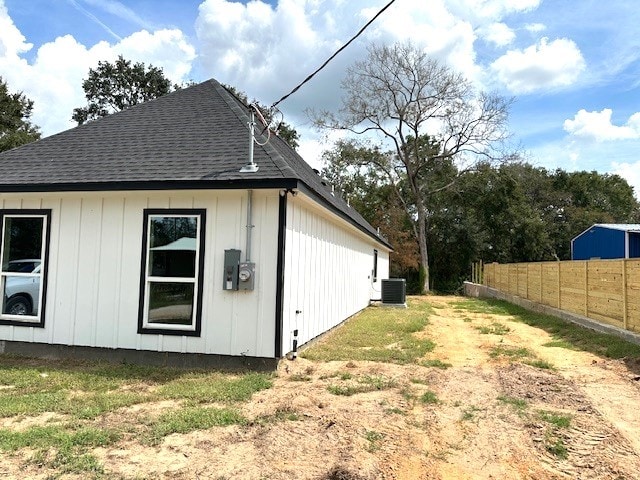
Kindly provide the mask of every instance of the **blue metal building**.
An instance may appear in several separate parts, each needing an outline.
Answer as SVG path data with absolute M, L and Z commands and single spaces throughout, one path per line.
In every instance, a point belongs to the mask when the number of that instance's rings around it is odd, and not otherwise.
M 640 224 L 595 224 L 572 239 L 571 244 L 572 260 L 607 259 L 636 258 L 640 257 Z

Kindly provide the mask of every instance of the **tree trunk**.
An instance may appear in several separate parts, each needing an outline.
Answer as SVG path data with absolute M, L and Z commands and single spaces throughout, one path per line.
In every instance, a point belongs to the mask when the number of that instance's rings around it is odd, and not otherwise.
M 416 204 L 417 208 L 418 234 L 418 238 L 420 258 L 420 270 L 424 272 L 423 283 L 421 286 L 422 293 L 428 293 L 430 289 L 429 264 L 428 259 L 426 224 L 426 216 L 421 199 L 418 196 Z

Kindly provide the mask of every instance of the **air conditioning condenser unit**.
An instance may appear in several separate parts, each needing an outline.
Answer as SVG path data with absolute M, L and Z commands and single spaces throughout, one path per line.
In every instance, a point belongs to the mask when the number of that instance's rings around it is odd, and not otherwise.
M 406 279 L 393 278 L 395 279 L 382 279 L 382 305 L 406 307 Z

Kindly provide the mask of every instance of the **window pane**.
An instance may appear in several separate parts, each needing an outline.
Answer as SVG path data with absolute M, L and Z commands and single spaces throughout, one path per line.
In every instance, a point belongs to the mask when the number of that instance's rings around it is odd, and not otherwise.
M 175 283 L 149 282 L 149 302 L 148 323 L 154 323 L 180 325 L 191 325 L 193 313 L 194 283 Z
M 374 249 L 374 259 L 373 276 L 374 282 L 377 278 L 378 268 L 378 251 Z
M 3 307 L 1 313 L 12 315 L 28 315 L 37 316 L 39 308 L 40 284 L 40 276 L 9 276 L 4 277 Z
M 41 284 L 42 250 L 44 223 L 44 217 L 25 217 L 4 215 L 4 237 L 2 243 L 2 271 L 23 274 L 33 274 L 28 276 L 4 275 L 3 288 L 2 314 L 17 315 L 38 316 Z
M 150 217 L 150 237 L 149 270 L 151 276 L 195 278 L 196 266 L 197 226 L 198 219 L 194 217 Z
M 39 265 L 41 261 L 43 226 L 44 219 L 42 217 L 30 218 L 25 218 L 4 216 L 4 228 L 3 251 L 2 265 L 3 271 L 17 271 L 29 273 Z

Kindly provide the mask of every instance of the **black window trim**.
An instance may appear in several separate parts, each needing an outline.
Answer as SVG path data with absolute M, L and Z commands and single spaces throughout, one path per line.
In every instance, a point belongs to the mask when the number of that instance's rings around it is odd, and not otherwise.
M 0 233 L 2 230 L 5 216 L 17 216 L 24 215 L 43 216 L 46 220 L 46 224 L 43 238 L 43 242 L 45 242 L 42 262 L 44 266 L 41 275 L 41 299 L 39 305 L 39 321 L 28 320 L 4 319 L 0 317 L 0 325 L 5 325 L 29 327 L 44 328 L 45 324 L 46 303 L 49 266 L 49 258 L 51 231 L 51 225 L 52 209 L 0 209 Z M 4 239 L 0 238 L 0 255 L 3 247 Z
M 206 223 L 206 209 L 194 208 L 154 208 L 143 210 L 143 225 L 141 255 L 138 324 L 137 334 L 144 334 L 175 335 L 182 336 L 195 336 L 199 337 L 201 334 L 201 328 L 203 293 Z M 195 325 L 193 330 L 188 330 L 165 328 L 152 328 L 144 326 L 145 310 L 147 252 L 149 217 L 158 215 L 173 215 L 198 216 L 200 221 L 199 255 L 198 264 L 197 291 L 194 308 L 196 308 Z
M 378 277 L 378 250 L 374 248 L 373 255 L 373 259 L 374 263 L 373 268 L 373 282 L 376 282 Z

